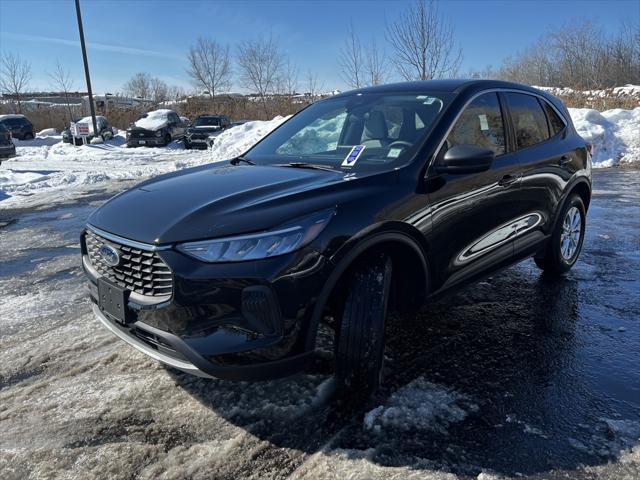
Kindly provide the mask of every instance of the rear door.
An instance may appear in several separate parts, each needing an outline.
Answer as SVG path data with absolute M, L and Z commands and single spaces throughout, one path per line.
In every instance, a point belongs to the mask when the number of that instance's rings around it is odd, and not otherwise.
M 432 209 L 432 234 L 430 242 L 433 250 L 432 262 L 436 264 L 433 268 L 437 284 L 446 288 L 477 277 L 493 269 L 511 262 L 513 258 L 513 237 L 522 220 L 523 208 L 519 200 L 521 168 L 516 156 L 511 150 L 508 125 L 497 92 L 487 92 L 477 97 L 465 107 L 453 126 L 435 161 L 443 157 L 447 149 L 457 145 L 468 144 L 490 149 L 495 152 L 496 158 L 488 171 L 472 174 L 442 174 L 428 177 L 429 198 Z
M 564 187 L 572 174 L 572 164 L 575 159 L 575 153 L 570 150 L 566 141 L 567 130 L 566 122 L 559 113 L 543 98 L 522 92 L 504 92 L 503 96 L 507 106 L 512 125 L 516 152 L 523 171 L 521 186 L 521 201 L 526 212 L 531 217 L 531 228 L 525 232 L 521 232 L 514 244 L 515 256 L 524 257 L 535 252 L 544 241 L 552 226 L 553 215 L 561 198 Z

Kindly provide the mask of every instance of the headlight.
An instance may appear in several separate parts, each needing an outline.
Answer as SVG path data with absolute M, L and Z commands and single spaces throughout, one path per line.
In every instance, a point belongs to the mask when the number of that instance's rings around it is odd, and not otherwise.
M 157 131 L 155 134 L 156 137 L 160 137 L 162 136 L 162 132 L 161 131 Z
M 322 211 L 272 230 L 258 233 L 180 244 L 176 247 L 179 251 L 205 262 L 234 262 L 261 259 L 286 254 L 303 247 L 315 239 L 327 225 L 335 212 L 331 209 Z

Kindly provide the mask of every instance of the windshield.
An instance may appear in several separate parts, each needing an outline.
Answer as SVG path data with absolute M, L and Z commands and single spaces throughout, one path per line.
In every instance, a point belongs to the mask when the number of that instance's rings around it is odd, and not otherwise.
M 195 120 L 194 125 L 195 126 L 220 126 L 220 118 L 218 117 L 200 117 Z
M 359 94 L 325 100 L 312 105 L 288 121 L 248 152 L 244 157 L 257 164 L 285 164 L 302 162 L 327 166 L 337 169 L 361 171 L 384 170 L 403 164 L 412 158 L 445 106 L 453 96 L 449 93 L 434 92 L 427 94 Z

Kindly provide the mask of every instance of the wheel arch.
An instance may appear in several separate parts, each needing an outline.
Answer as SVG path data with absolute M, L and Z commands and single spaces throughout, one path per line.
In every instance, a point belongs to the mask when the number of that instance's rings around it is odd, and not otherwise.
M 412 298 L 417 306 L 423 303 L 431 286 L 430 273 L 426 249 L 424 244 L 410 233 L 397 229 L 374 232 L 360 238 L 348 248 L 348 252 L 339 252 L 332 258 L 337 260 L 335 267 L 325 283 L 311 314 L 310 324 L 307 331 L 306 350 L 314 349 L 318 326 L 322 318 L 323 313 L 336 292 L 349 277 L 355 266 L 366 257 L 383 251 L 391 256 L 394 267 L 394 271 L 392 279 L 392 295 L 402 294 L 406 298 Z M 401 291 L 395 290 L 399 284 L 396 275 L 401 272 L 407 276 Z
M 558 205 L 557 209 L 554 213 L 553 227 L 552 231 L 555 229 L 560 216 L 560 213 L 568 200 L 573 194 L 578 194 L 581 198 L 585 207 L 585 213 L 588 209 L 591 198 L 591 185 L 586 177 L 579 177 L 566 188 L 562 198 Z

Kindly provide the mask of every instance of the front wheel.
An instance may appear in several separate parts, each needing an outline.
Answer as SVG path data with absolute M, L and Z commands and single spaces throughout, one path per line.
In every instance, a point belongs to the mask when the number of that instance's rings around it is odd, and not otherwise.
M 583 201 L 580 196 L 574 194 L 567 201 L 563 207 L 553 233 L 544 252 L 534 257 L 535 263 L 546 273 L 554 275 L 561 275 L 569 271 L 575 263 L 581 251 L 584 239 L 586 223 L 586 213 Z
M 34 137 L 33 133 L 29 133 L 31 132 L 27 133 L 23 136 L 24 141 L 25 140 L 30 140 L 34 139 Z
M 341 321 L 337 332 L 335 376 L 340 389 L 347 392 L 368 396 L 377 390 L 381 382 L 382 369 L 384 357 L 384 333 L 392 271 L 392 262 L 387 256 L 381 256 L 363 264 L 354 272 L 345 303 Z
M 166 134 L 164 138 L 164 145 L 167 146 L 171 143 L 172 140 L 170 134 Z

